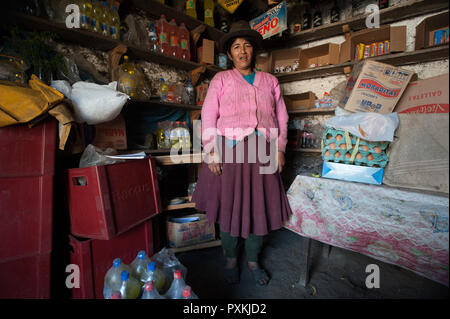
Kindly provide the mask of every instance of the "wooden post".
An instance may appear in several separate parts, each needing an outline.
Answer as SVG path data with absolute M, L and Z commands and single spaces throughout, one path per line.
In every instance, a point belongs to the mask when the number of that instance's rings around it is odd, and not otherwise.
M 305 237 L 302 238 L 302 243 L 301 243 L 303 255 L 300 261 L 300 268 L 301 266 L 299 284 L 303 286 L 305 288 L 309 281 L 309 260 L 311 248 L 311 245 L 312 239 Z

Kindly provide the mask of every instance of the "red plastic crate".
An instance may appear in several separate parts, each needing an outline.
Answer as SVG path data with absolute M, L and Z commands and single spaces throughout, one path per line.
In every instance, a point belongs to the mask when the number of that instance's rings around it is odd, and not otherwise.
M 50 268 L 51 262 L 50 253 L 43 254 L 37 254 L 33 256 L 29 256 L 0 262 L 0 299 L 8 298 L 21 299 L 43 298 L 47 299 L 50 298 Z
M 95 239 L 102 239 L 107 240 L 123 233 L 150 218 L 162 212 L 158 183 L 156 173 L 156 164 L 153 158 L 139 160 L 133 160 L 121 163 L 83 168 L 72 169 L 68 170 L 68 193 L 71 227 L 71 233 L 77 236 Z
M 103 299 L 103 291 L 104 277 L 107 271 L 112 265 L 113 260 L 120 257 L 124 263 L 129 264 L 136 258 L 138 251 L 145 250 L 150 257 L 154 254 L 154 247 L 152 225 L 152 221 L 150 220 L 110 240 L 86 239 L 82 240 L 70 235 L 70 244 L 73 250 L 70 257 L 71 263 L 79 266 L 80 270 L 80 288 L 72 288 L 72 297 L 76 299 Z
M 54 175 L 55 150 L 56 144 L 56 125 L 57 121 L 52 119 L 39 124 L 32 128 L 22 125 L 0 128 L 0 178 L 5 177 L 20 177 L 31 176 Z

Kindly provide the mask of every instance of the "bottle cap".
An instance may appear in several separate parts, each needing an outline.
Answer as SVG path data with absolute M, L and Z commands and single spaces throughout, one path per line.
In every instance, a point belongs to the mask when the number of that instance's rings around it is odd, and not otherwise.
M 191 296 L 191 287 L 189 286 L 185 286 L 186 287 L 183 287 L 182 295 L 186 298 Z
M 156 269 L 156 263 L 154 262 L 149 262 L 148 265 L 148 270 L 153 271 Z
M 149 281 L 145 283 L 144 290 L 147 291 L 152 291 L 154 288 L 154 283 L 153 281 Z
M 182 274 L 181 270 L 175 270 L 174 273 L 174 279 L 179 279 L 181 278 L 181 274 Z
M 124 55 L 124 60 L 128 60 L 128 56 L 126 55 Z
M 129 272 L 125 270 L 121 272 L 121 280 L 124 281 L 128 280 L 129 278 Z
M 145 250 L 140 250 L 142 251 L 139 251 L 137 255 L 138 259 L 144 259 L 146 257 L 146 253 Z
M 121 259 L 119 258 L 117 258 L 113 260 L 113 267 L 115 267 L 115 268 L 120 266 L 121 264 Z

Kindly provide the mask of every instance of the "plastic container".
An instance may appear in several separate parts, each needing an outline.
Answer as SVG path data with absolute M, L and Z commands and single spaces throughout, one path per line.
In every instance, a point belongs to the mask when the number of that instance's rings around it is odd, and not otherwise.
M 188 96 L 188 104 L 191 105 L 195 105 L 195 90 L 192 84 L 191 78 L 187 80 L 186 88 L 186 92 Z
M 102 8 L 99 0 L 92 0 L 91 22 L 91 30 L 98 33 L 101 33 L 101 27 L 100 23 L 102 12 Z
M 117 4 L 113 4 L 111 8 L 110 15 L 111 13 L 111 22 L 109 28 L 109 32 L 111 37 L 116 40 L 120 40 L 120 18 L 118 13 L 118 9 L 116 5 Z
M 150 261 L 150 260 L 145 251 L 146 250 L 140 250 L 137 255 L 136 257 L 130 265 L 132 271 L 131 273 L 133 277 L 140 281 L 141 286 L 146 282 L 145 278 L 146 272 L 146 270 Z
M 161 292 L 164 286 L 165 282 L 165 276 L 163 272 L 159 269 L 157 268 L 156 263 L 152 261 L 147 264 L 147 266 L 146 270 L 144 274 L 141 278 L 142 281 L 146 283 L 150 282 L 150 281 L 155 283 L 156 289 L 160 292 Z
M 169 88 L 165 82 L 163 78 L 160 78 L 160 85 L 159 89 L 160 101 L 162 102 L 166 102 L 167 100 L 167 96 L 169 89 Z
M 101 34 L 106 37 L 109 37 L 110 33 L 109 32 L 109 27 L 111 24 L 111 20 L 110 11 L 108 5 L 109 4 L 105 1 L 101 1 L 103 2 L 101 3 L 102 9 L 100 19 L 100 24 Z
M 157 33 L 155 28 L 154 23 L 149 23 L 148 32 L 148 49 L 152 52 L 157 52 L 159 51 L 158 42 L 158 38 Z
M 124 299 L 137 299 L 140 295 L 141 288 L 140 284 L 137 279 L 131 276 L 129 272 L 125 270 L 121 272 L 121 278 L 122 282 L 120 288 L 121 298 Z
M 183 289 L 186 285 L 186 284 L 182 276 L 182 274 L 181 270 L 175 270 L 173 279 L 174 278 L 170 287 L 168 291 L 166 292 L 165 297 L 168 299 L 182 299 L 183 297 Z
M 155 246 L 159 244 L 154 242 L 152 221 L 150 220 L 110 240 L 84 239 L 69 235 L 69 242 L 72 249 L 70 253 L 70 263 L 77 264 L 80 268 L 80 288 L 72 288 L 72 298 L 79 299 L 103 299 L 104 277 L 111 265 L 111 261 L 119 255 L 123 263 L 128 264 L 134 259 L 139 250 L 144 249 L 151 255 L 153 255 Z
M 156 172 L 156 164 L 154 159 L 150 157 L 142 160 L 129 160 L 125 162 L 107 165 L 73 169 L 68 169 L 68 199 L 72 234 L 82 237 L 97 239 L 111 239 L 158 214 L 162 211 Z
M 126 270 L 130 273 L 132 271 L 130 266 L 124 264 L 120 258 L 114 258 L 112 266 L 107 272 L 104 279 L 104 287 L 103 294 L 105 299 L 112 299 L 112 292 L 119 291 L 121 284 L 122 280 L 120 274 L 121 276 L 122 271 Z
M 80 26 L 82 29 L 91 30 L 92 28 L 91 18 L 92 14 L 92 4 L 90 0 L 81 0 L 79 5 L 80 11 Z
M 170 54 L 169 33 L 169 24 L 166 19 L 164 14 L 162 14 L 157 24 L 157 28 L 159 40 L 159 50 L 161 54 L 165 54 L 168 55 Z
M 183 22 L 180 25 L 179 29 L 179 33 L 180 51 L 179 58 L 183 59 L 184 60 L 190 61 L 191 56 L 190 55 L 190 33 Z
M 141 299 L 165 299 L 165 298 L 161 296 L 156 288 L 154 282 L 152 281 L 150 281 L 146 283 L 145 282 L 144 289 Z
M 169 55 L 178 58 L 180 57 L 179 49 L 180 50 L 179 46 L 179 42 L 178 35 L 179 35 L 178 28 L 177 23 L 176 25 L 175 19 L 171 19 L 170 23 L 169 24 L 169 44 L 170 46 Z

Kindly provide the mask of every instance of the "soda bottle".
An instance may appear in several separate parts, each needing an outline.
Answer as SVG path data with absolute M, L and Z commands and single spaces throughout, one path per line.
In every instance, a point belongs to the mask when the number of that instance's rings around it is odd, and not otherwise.
M 198 298 L 192 291 L 191 287 L 189 285 L 185 285 L 187 286 L 183 287 L 182 294 L 183 299 L 198 299 Z
M 132 274 L 135 278 L 141 282 L 142 286 L 145 282 L 145 275 L 148 263 L 150 262 L 150 260 L 147 255 L 145 251 L 146 250 L 142 250 L 138 252 L 137 256 L 130 265 L 130 266 L 132 270 Z
M 311 15 L 309 11 L 309 9 L 308 5 L 305 9 L 304 13 L 303 13 L 302 30 L 305 30 L 310 29 L 312 24 L 311 19 Z
M 162 289 L 165 283 L 165 276 L 163 272 L 159 269 L 156 267 L 156 263 L 154 262 L 149 262 L 145 273 L 142 278 L 145 283 L 152 282 L 154 283 L 158 292 L 160 292 Z
M 81 0 L 80 5 L 80 27 L 87 30 L 91 30 L 92 28 L 91 22 L 92 8 L 92 4 L 90 0 Z
M 99 0 L 92 0 L 92 8 L 91 21 L 91 25 L 92 31 L 100 33 L 101 31 L 100 23 L 102 12 L 102 10 Z
M 160 53 L 165 54 L 169 54 L 170 49 L 169 40 L 169 25 L 166 19 L 164 14 L 162 14 L 157 26 L 158 30 L 159 38 L 159 42 L 160 46 L 159 47 Z
M 141 287 L 137 279 L 130 277 L 130 273 L 128 271 L 124 270 L 121 274 L 121 281 L 122 279 L 121 285 L 119 290 L 123 299 L 136 299 L 138 298 L 140 293 Z
M 337 3 L 337 1 L 335 1 L 333 6 L 331 10 L 330 17 L 331 23 L 338 22 L 340 19 L 340 9 Z
M 170 48 L 169 55 L 170 55 L 177 58 L 180 56 L 179 51 L 178 31 L 178 27 L 175 21 L 175 19 L 171 19 L 170 23 L 169 24 L 169 42 Z
M 171 146 L 170 136 L 173 125 L 173 123 L 168 121 L 165 121 L 164 128 L 164 148 L 169 149 Z
M 103 1 L 102 6 L 102 12 L 100 20 L 100 24 L 101 32 L 102 35 L 107 37 L 110 35 L 109 30 L 109 26 L 111 25 L 111 21 L 110 12 L 108 5 L 106 1 Z
M 183 288 L 187 285 L 182 277 L 182 273 L 181 270 L 175 270 L 174 273 L 174 279 L 168 291 L 166 292 L 165 297 L 168 299 L 182 299 L 183 295 Z
M 186 88 L 186 92 L 188 96 L 188 104 L 191 105 L 195 105 L 195 91 L 193 86 L 192 83 L 191 79 L 188 79 L 187 81 Z
M 153 22 L 151 22 L 150 24 L 149 22 L 148 37 L 148 42 L 149 50 L 153 52 L 157 52 L 159 51 L 158 44 L 158 38 L 155 27 Z
M 160 87 L 159 91 L 160 95 L 160 101 L 162 102 L 166 102 L 167 100 L 167 96 L 169 89 L 169 88 L 165 82 L 163 78 L 160 78 Z
M 120 258 L 113 259 L 113 264 L 111 268 L 106 272 L 104 279 L 104 291 L 103 289 L 104 298 L 107 299 L 112 298 L 111 292 L 115 291 L 119 291 L 122 282 L 121 277 L 121 272 L 125 270 L 130 271 L 132 270 L 128 265 L 124 264 Z
M 176 91 L 177 89 L 176 84 L 172 83 L 169 87 L 169 89 L 167 93 L 166 102 L 172 103 L 176 103 Z
M 119 32 L 120 28 L 120 18 L 118 12 L 118 6 L 114 3 L 111 8 L 111 9 L 110 13 L 111 17 L 109 29 L 110 36 L 114 39 L 119 40 L 120 38 Z
M 180 58 L 189 61 L 190 59 L 190 33 L 183 22 L 180 24 L 179 31 L 180 51 L 179 59 Z
M 186 3 L 186 14 L 190 16 L 195 19 L 197 19 L 196 5 L 196 1 L 194 0 L 187 0 Z
M 144 287 L 144 291 L 142 295 L 141 299 L 166 299 L 160 295 L 158 291 L 155 287 L 155 285 L 153 281 L 149 281 L 145 283 Z
M 214 1 L 212 0 L 205 0 L 204 3 L 204 23 L 214 27 Z

